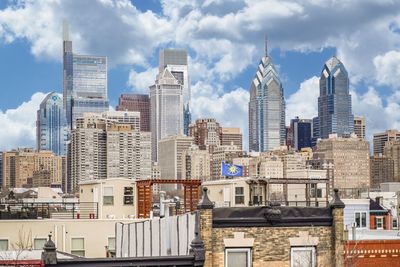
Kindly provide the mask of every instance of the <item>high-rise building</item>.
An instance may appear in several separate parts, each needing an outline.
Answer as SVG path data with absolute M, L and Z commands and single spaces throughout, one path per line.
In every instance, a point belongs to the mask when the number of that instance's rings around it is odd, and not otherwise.
M 119 99 L 119 103 L 117 107 L 116 108 L 117 111 L 131 111 L 140 112 L 140 131 L 149 132 L 150 130 L 150 99 L 148 95 L 140 94 L 122 94 Z
M 360 138 L 365 139 L 366 126 L 365 119 L 364 117 L 354 117 L 354 133 Z
M 320 78 L 320 95 L 318 99 L 319 134 L 319 138 L 328 138 L 330 134 L 334 133 L 341 137 L 349 137 L 354 131 L 354 117 L 352 113 L 351 95 L 349 93 L 349 81 L 348 74 L 342 62 L 334 56 L 324 63 L 324 66 Z
M 108 110 L 109 106 L 107 94 L 107 58 L 103 56 L 91 56 L 74 54 L 72 48 L 72 41 L 69 40 L 69 35 L 68 24 L 64 22 L 63 47 L 63 85 L 64 89 L 63 98 L 64 106 L 68 128 L 70 130 L 75 129 L 75 120 L 78 118 L 83 116 L 83 113 L 90 112 L 100 113 Z
M 319 130 L 320 132 L 319 124 L 319 117 L 314 117 L 312 120 L 312 133 L 311 146 L 314 147 L 316 146 L 317 142 L 320 137 L 320 136 Z
M 189 136 L 193 137 L 195 144 L 202 150 L 208 149 L 208 150 L 212 151 L 212 147 L 213 148 L 221 144 L 220 135 L 221 128 L 219 123 L 215 119 L 211 118 L 206 118 L 202 119 L 197 119 L 194 123 L 189 126 Z
M 138 121 L 140 116 L 138 112 L 111 112 L 111 118 L 107 117 L 107 112 L 103 114 L 85 114 L 84 117 L 77 120 L 77 128 L 72 131 L 71 148 L 71 160 L 72 164 L 71 173 L 72 180 L 71 185 L 71 191 L 76 190 L 78 183 L 86 180 L 116 178 L 143 179 L 147 179 L 151 177 L 151 161 L 150 157 L 151 153 L 150 136 L 150 132 L 139 132 L 139 124 L 135 120 L 131 123 L 121 122 L 114 118 L 117 118 L 116 113 L 121 113 L 121 119 L 127 113 L 135 114 Z
M 62 159 L 60 156 L 56 156 L 52 151 L 42 151 L 36 152 L 32 149 L 25 148 L 11 151 L 7 151 L 3 153 L 3 188 L 18 187 L 28 186 L 32 184 L 31 182 L 34 176 L 34 172 L 44 170 L 49 171 L 49 182 L 53 185 L 61 185 L 62 175 Z
M 62 95 L 53 92 L 47 95 L 41 103 L 38 112 L 37 110 L 36 133 L 36 138 L 37 150 L 47 150 L 51 151 L 57 155 L 65 155 L 66 151 L 67 131 L 66 119 L 65 114 L 63 107 Z
M 211 178 L 214 179 L 218 179 L 222 178 L 221 171 L 221 166 L 222 162 L 231 163 L 233 163 L 233 159 L 236 158 L 242 157 L 246 154 L 235 145 L 223 145 L 216 147 L 213 151 L 211 157 Z
M 323 139 L 318 142 L 316 150 L 313 155 L 314 159 L 333 161 L 333 187 L 340 188 L 364 188 L 369 187 L 370 181 L 370 159 L 369 154 L 370 154 L 368 141 L 360 139 L 353 134 L 348 138 L 337 137 L 337 134 L 333 134 L 327 139 Z
M 394 182 L 394 160 L 390 158 L 383 155 L 375 155 L 370 158 L 370 187 L 373 188 L 379 188 L 381 183 L 388 182 Z
M 387 131 L 381 133 L 377 133 L 373 134 L 373 151 L 374 155 L 384 154 L 384 149 L 386 142 L 391 141 L 400 140 L 400 133 L 398 130 L 392 129 L 390 130 L 385 130 Z
M 2 184 L 3 176 L 3 154 L 0 150 L 0 188 L 2 187 L 3 183 Z
M 182 96 L 183 88 L 182 82 L 178 79 L 166 68 L 158 74 L 154 86 L 153 84 L 150 88 L 151 118 L 152 152 L 152 159 L 155 163 L 158 159 L 158 142 L 165 137 L 172 135 L 183 135 L 183 94 Z
M 183 152 L 182 157 L 183 162 L 182 163 L 182 174 L 181 179 L 201 179 L 202 181 L 206 181 L 210 179 L 210 153 L 206 150 L 200 150 L 198 146 L 193 144 L 188 149 Z
M 160 51 L 160 57 L 159 72 L 162 73 L 164 69 L 168 69 L 173 76 L 178 80 L 183 87 L 182 91 L 183 99 L 183 104 L 182 108 L 183 116 L 183 126 L 184 134 L 188 136 L 188 131 L 191 120 L 190 104 L 191 98 L 190 79 L 188 71 L 188 57 L 186 49 L 164 49 Z
M 312 120 L 304 119 L 299 119 L 299 117 L 295 117 L 297 118 L 291 120 L 290 127 L 290 134 L 292 138 L 292 142 L 293 146 L 292 146 L 296 151 L 300 151 L 303 148 L 307 147 L 311 147 L 312 131 Z
M 237 146 L 239 150 L 242 150 L 242 134 L 240 128 L 230 127 L 221 127 L 220 130 L 220 141 L 221 145 L 232 145 L 232 144 Z
M 384 155 L 388 158 L 392 159 L 394 163 L 394 181 L 396 182 L 400 182 L 400 140 L 391 140 L 386 142 L 385 141 L 384 151 Z
M 272 62 L 271 58 L 268 54 L 267 47 L 267 43 L 265 43 L 265 53 L 260 62 L 255 77 L 251 83 L 249 109 L 249 151 L 267 151 L 285 144 L 286 131 L 285 128 L 285 105 L 283 89 L 282 85 L 275 67 Z

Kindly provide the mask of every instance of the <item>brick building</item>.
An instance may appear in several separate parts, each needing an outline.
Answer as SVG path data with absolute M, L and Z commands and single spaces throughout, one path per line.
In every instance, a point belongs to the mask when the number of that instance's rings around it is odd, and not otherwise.
M 150 132 L 150 100 L 148 95 L 136 94 L 122 94 L 119 99 L 119 103 L 117 107 L 116 108 L 117 111 L 131 111 L 140 112 L 140 131 Z

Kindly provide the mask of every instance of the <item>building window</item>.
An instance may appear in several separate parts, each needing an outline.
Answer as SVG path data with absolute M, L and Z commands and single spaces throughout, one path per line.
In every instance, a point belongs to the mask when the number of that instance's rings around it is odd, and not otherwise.
M 103 198 L 103 204 L 106 205 L 114 205 L 114 204 L 113 187 L 104 187 Z
M 85 249 L 84 242 L 84 238 L 71 238 L 71 254 L 84 257 L 85 255 Z
M 375 229 L 384 229 L 384 221 L 383 217 L 379 216 L 380 217 L 376 217 L 376 220 Z
M 124 187 L 124 197 L 123 201 L 124 205 L 132 205 L 134 204 L 133 195 L 133 187 Z
M 366 223 L 366 219 L 367 215 L 366 212 L 355 212 L 355 222 L 356 228 L 365 228 L 367 227 Z
M 8 239 L 0 239 L 0 251 L 4 251 L 8 250 Z
M 235 204 L 244 204 L 244 187 L 235 187 Z
M 108 240 L 108 250 L 114 252 L 115 250 L 115 237 L 109 237 Z
M 34 249 L 37 250 L 43 250 L 43 248 L 45 244 L 47 241 L 47 239 L 45 238 L 34 238 Z
M 392 225 L 394 226 L 391 228 L 396 229 L 398 228 L 398 222 L 397 218 L 393 218 Z
M 225 267 L 250 267 L 252 266 L 251 253 L 251 249 L 249 248 L 229 248 L 225 250 Z
M 291 250 L 291 267 L 315 267 L 316 265 L 316 254 L 315 247 L 292 247 Z

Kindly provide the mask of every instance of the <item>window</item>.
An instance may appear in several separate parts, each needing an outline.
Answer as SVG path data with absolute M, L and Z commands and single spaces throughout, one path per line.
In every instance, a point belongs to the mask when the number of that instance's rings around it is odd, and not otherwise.
M 106 205 L 114 205 L 114 204 L 113 187 L 104 187 L 103 198 L 103 204 Z
M 251 249 L 249 248 L 229 248 L 225 250 L 225 267 L 250 267 L 252 266 L 251 253 Z
M 0 239 L 0 251 L 4 251 L 8 250 L 8 239 Z
M 384 229 L 384 222 L 383 217 L 376 217 L 376 221 L 375 228 L 378 229 Z
M 396 229 L 398 228 L 398 222 L 397 218 L 393 218 L 392 225 L 394 226 L 391 228 Z
M 356 228 L 365 228 L 367 227 L 366 222 L 366 216 L 367 216 L 366 212 L 355 212 L 355 220 Z
M 242 187 L 235 187 L 235 204 L 244 204 L 244 188 Z
M 133 195 L 133 187 L 124 187 L 124 197 L 123 201 L 124 205 L 132 205 L 134 204 Z
M 115 251 L 115 237 L 109 237 L 108 240 L 108 249 L 111 251 Z
M 292 247 L 291 250 L 291 267 L 315 267 L 316 265 L 316 258 L 315 247 Z
M 84 257 L 85 256 L 84 239 L 85 238 L 71 238 L 71 254 Z
M 43 248 L 45 244 L 47 241 L 47 239 L 45 238 L 34 238 L 34 249 L 37 250 L 43 250 Z

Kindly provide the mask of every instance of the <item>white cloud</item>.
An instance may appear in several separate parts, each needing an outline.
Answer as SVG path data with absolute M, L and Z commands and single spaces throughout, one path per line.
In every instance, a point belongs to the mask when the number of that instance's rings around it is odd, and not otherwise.
M 400 86 L 400 51 L 393 51 L 393 50 L 381 55 L 376 56 L 373 61 L 376 69 L 376 78 L 379 84 L 387 85 L 391 86 L 395 89 L 398 89 Z
M 0 111 L 0 123 L 1 127 L 0 136 L 0 151 L 20 147 L 35 147 L 36 139 L 36 115 L 40 104 L 43 100 L 47 94 L 40 92 L 36 92 L 38 93 L 33 94 L 31 98 L 28 102 L 23 102 L 21 105 L 14 109 L 9 109 L 4 112 Z
M 128 86 L 132 87 L 132 90 L 137 93 L 148 93 L 149 91 L 149 86 L 153 84 L 154 84 L 158 70 L 158 68 L 152 68 L 142 72 L 136 72 L 135 70 L 131 70 L 129 74 L 128 85 Z
M 318 107 L 319 85 L 319 77 L 314 76 L 302 82 L 298 91 L 289 96 L 286 101 L 286 125 L 292 119 L 296 116 L 306 119 L 311 119 L 318 115 Z

